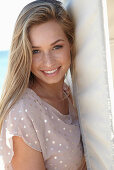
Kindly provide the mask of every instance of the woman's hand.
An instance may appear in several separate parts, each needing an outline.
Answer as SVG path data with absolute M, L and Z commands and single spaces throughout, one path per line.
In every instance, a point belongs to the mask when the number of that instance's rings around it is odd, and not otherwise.
M 85 162 L 85 157 L 83 156 L 82 162 L 80 168 L 77 170 L 87 170 L 86 161 Z

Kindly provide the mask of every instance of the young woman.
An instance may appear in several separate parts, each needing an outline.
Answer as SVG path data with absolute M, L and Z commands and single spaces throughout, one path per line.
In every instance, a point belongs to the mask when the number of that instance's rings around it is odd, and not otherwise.
M 86 169 L 84 161 L 84 156 L 81 142 L 79 126 L 75 109 L 73 103 L 69 87 L 64 82 L 67 71 L 70 67 L 73 75 L 73 60 L 74 54 L 73 50 L 74 38 L 74 24 L 60 2 L 55 0 L 37 0 L 24 7 L 19 16 L 16 23 L 11 46 L 8 70 L 8 72 L 4 87 L 0 104 L 0 122 L 1 126 L 0 143 L 0 160 L 1 158 L 0 167 L 1 170 L 54 170 L 69 170 Z

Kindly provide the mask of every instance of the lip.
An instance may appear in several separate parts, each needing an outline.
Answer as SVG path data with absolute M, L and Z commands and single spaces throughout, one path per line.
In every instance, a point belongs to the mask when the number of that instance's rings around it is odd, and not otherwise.
M 52 70 L 56 70 L 54 73 L 45 73 L 44 70 L 43 71 L 41 70 L 42 72 L 45 76 L 48 76 L 48 77 L 53 77 L 53 76 L 56 76 L 58 73 L 61 67 L 61 66 L 57 68 L 54 69 L 46 70 L 45 71 L 52 71 Z M 57 70 L 56 69 L 57 69 Z
M 41 70 L 42 72 L 46 71 L 50 71 L 58 69 L 60 67 L 56 68 L 45 70 Z

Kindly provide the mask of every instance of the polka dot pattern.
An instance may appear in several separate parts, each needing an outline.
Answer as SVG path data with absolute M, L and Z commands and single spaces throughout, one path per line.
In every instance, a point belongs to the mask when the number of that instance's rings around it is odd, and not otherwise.
M 80 165 L 83 154 L 82 150 L 82 146 L 80 142 L 80 131 L 78 122 L 75 116 L 75 111 L 69 99 L 69 115 L 64 115 L 47 103 L 41 99 L 36 94 L 33 90 L 27 88 L 21 99 L 16 103 L 8 115 L 3 123 L 2 132 L 0 138 L 0 155 L 2 153 L 5 166 L 10 166 L 10 163 L 13 156 L 12 136 L 20 136 L 28 146 L 34 149 L 43 153 L 45 167 L 50 170 L 71 170 L 78 169 Z

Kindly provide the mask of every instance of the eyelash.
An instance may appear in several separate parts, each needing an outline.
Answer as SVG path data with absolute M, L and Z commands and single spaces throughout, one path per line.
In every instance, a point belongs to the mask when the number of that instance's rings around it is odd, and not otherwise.
M 62 45 L 56 45 L 54 48 L 59 49 L 63 47 Z M 57 47 L 58 48 L 56 48 L 56 47 Z
M 53 47 L 54 51 L 56 49 L 57 50 L 63 47 L 62 45 L 57 45 Z M 35 54 L 39 53 L 41 51 L 37 50 L 33 50 L 32 53 Z M 54 50 L 54 48 L 55 48 L 55 49 Z
M 35 54 L 40 53 L 38 51 L 40 50 L 33 50 L 32 53 Z

